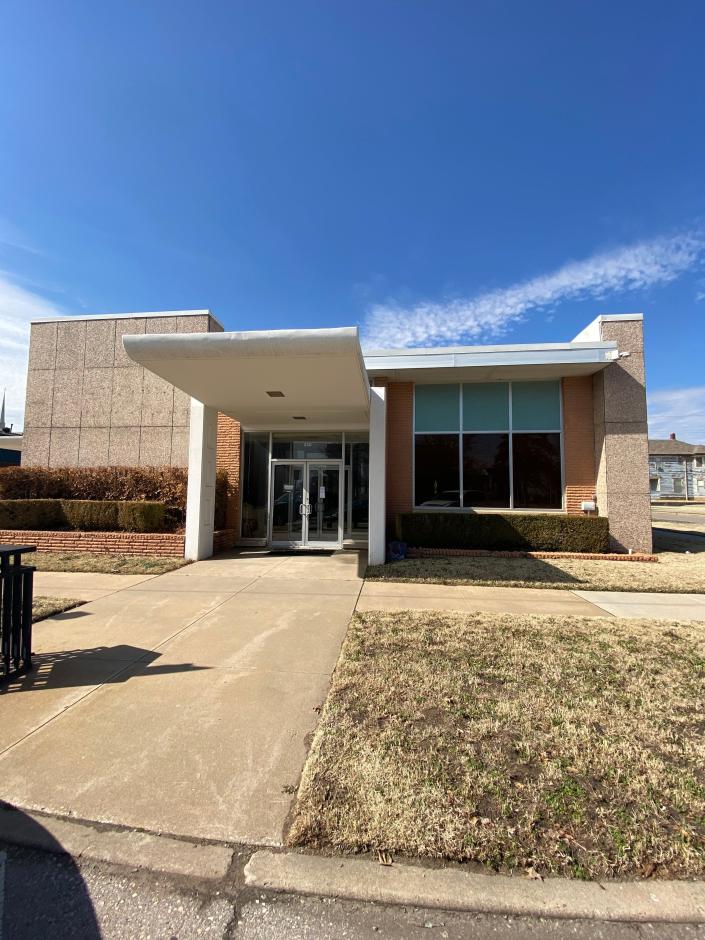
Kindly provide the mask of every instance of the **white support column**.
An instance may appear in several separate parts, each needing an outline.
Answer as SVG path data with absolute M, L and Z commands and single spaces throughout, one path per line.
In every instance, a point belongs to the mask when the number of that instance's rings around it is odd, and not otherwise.
M 211 557 L 213 550 L 216 467 L 217 411 L 192 397 L 191 401 L 185 543 L 185 557 L 190 560 L 198 560 Z
M 370 392 L 369 466 L 369 509 L 368 548 L 370 564 L 384 564 L 386 560 L 386 403 L 384 387 L 371 387 Z

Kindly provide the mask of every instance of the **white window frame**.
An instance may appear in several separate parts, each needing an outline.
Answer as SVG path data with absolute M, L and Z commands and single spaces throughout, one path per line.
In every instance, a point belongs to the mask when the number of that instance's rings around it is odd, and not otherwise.
M 497 384 L 508 385 L 508 430 L 463 431 L 463 386 L 481 383 L 456 382 L 438 383 L 414 383 L 412 399 L 412 504 L 414 512 L 430 512 L 453 513 L 472 511 L 480 513 L 501 513 L 512 512 L 535 513 L 564 513 L 566 504 L 565 478 L 563 390 L 562 379 L 559 379 L 559 413 L 560 427 L 556 429 L 544 429 L 538 430 L 524 429 L 513 431 L 513 381 L 480 384 Z M 557 434 L 559 438 L 561 485 L 561 507 L 547 509 L 525 508 L 514 505 L 514 495 L 513 488 L 514 476 L 512 439 L 514 434 Z M 464 433 L 481 434 L 507 434 L 509 438 L 509 507 L 489 507 L 464 504 L 463 469 L 463 437 Z M 459 507 L 436 507 L 418 506 L 415 501 L 416 497 L 416 435 L 457 435 L 459 439 Z M 459 429 L 430 431 L 416 431 L 416 388 L 428 384 L 457 384 L 459 397 Z M 553 380 L 534 380 L 538 383 Z M 532 380 L 521 380 L 522 384 Z

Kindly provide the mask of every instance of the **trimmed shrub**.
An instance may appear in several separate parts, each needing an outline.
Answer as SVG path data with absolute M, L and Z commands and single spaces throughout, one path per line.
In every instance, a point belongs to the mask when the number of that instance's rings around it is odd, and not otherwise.
M 165 508 L 159 503 L 147 501 L 108 501 L 35 499 L 31 500 L 0 500 L 0 528 L 27 530 L 33 529 L 46 531 L 67 529 L 79 531 L 161 532 L 167 529 Z
M 184 525 L 185 517 L 188 474 L 186 468 L 170 467 L 110 467 L 82 468 L 68 467 L 50 468 L 17 466 L 0 468 L 0 500 L 40 500 L 53 499 L 77 501 L 149 501 L 162 504 L 166 512 L 166 523 L 170 529 Z M 223 528 L 225 523 L 228 483 L 227 470 L 218 470 L 216 475 L 215 528 Z M 131 529 L 131 531 L 147 531 L 142 529 Z
M 168 507 L 186 509 L 187 469 L 175 467 L 106 467 L 88 468 L 66 467 L 49 468 L 21 466 L 3 469 L 0 473 L 0 499 L 27 499 L 48 498 L 78 500 L 147 500 L 159 502 Z
M 64 528 L 66 524 L 60 501 L 51 499 L 15 499 L 11 500 L 0 500 L 0 528 L 7 529 L 25 529 L 48 530 Z
M 169 528 L 166 511 L 161 503 L 148 501 L 134 501 L 118 503 L 118 526 L 120 530 L 132 532 L 157 532 L 164 531 Z
M 574 516 L 553 514 L 475 513 L 426 513 L 400 513 L 396 518 L 397 538 L 413 547 L 434 548 L 480 549 L 504 551 L 561 551 L 591 553 L 605 553 L 609 551 L 608 518 L 595 516 Z

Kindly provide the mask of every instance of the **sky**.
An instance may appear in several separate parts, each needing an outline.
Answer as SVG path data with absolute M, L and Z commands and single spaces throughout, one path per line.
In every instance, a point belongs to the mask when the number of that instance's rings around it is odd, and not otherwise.
M 229 330 L 358 325 L 366 348 L 569 340 L 599 313 L 644 312 L 651 435 L 705 442 L 705 106 L 705 3 L 644 0 L 611 2 L 367 0 L 243 0 L 239 2 L 6 0 L 0 7 L 0 392 L 7 387 L 7 418 L 21 428 L 30 319 L 41 316 L 209 308 Z

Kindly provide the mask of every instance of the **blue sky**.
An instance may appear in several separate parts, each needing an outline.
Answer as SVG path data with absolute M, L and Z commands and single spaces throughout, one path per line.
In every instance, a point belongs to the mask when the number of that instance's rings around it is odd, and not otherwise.
M 28 322 L 31 316 L 210 307 L 229 330 L 359 324 L 368 346 L 569 340 L 599 312 L 645 312 L 652 431 L 705 441 L 705 114 L 704 3 L 622 2 L 345 2 L 46 2 L 6 0 L 0 9 L 0 382 L 8 388 L 8 417 L 21 425 Z

